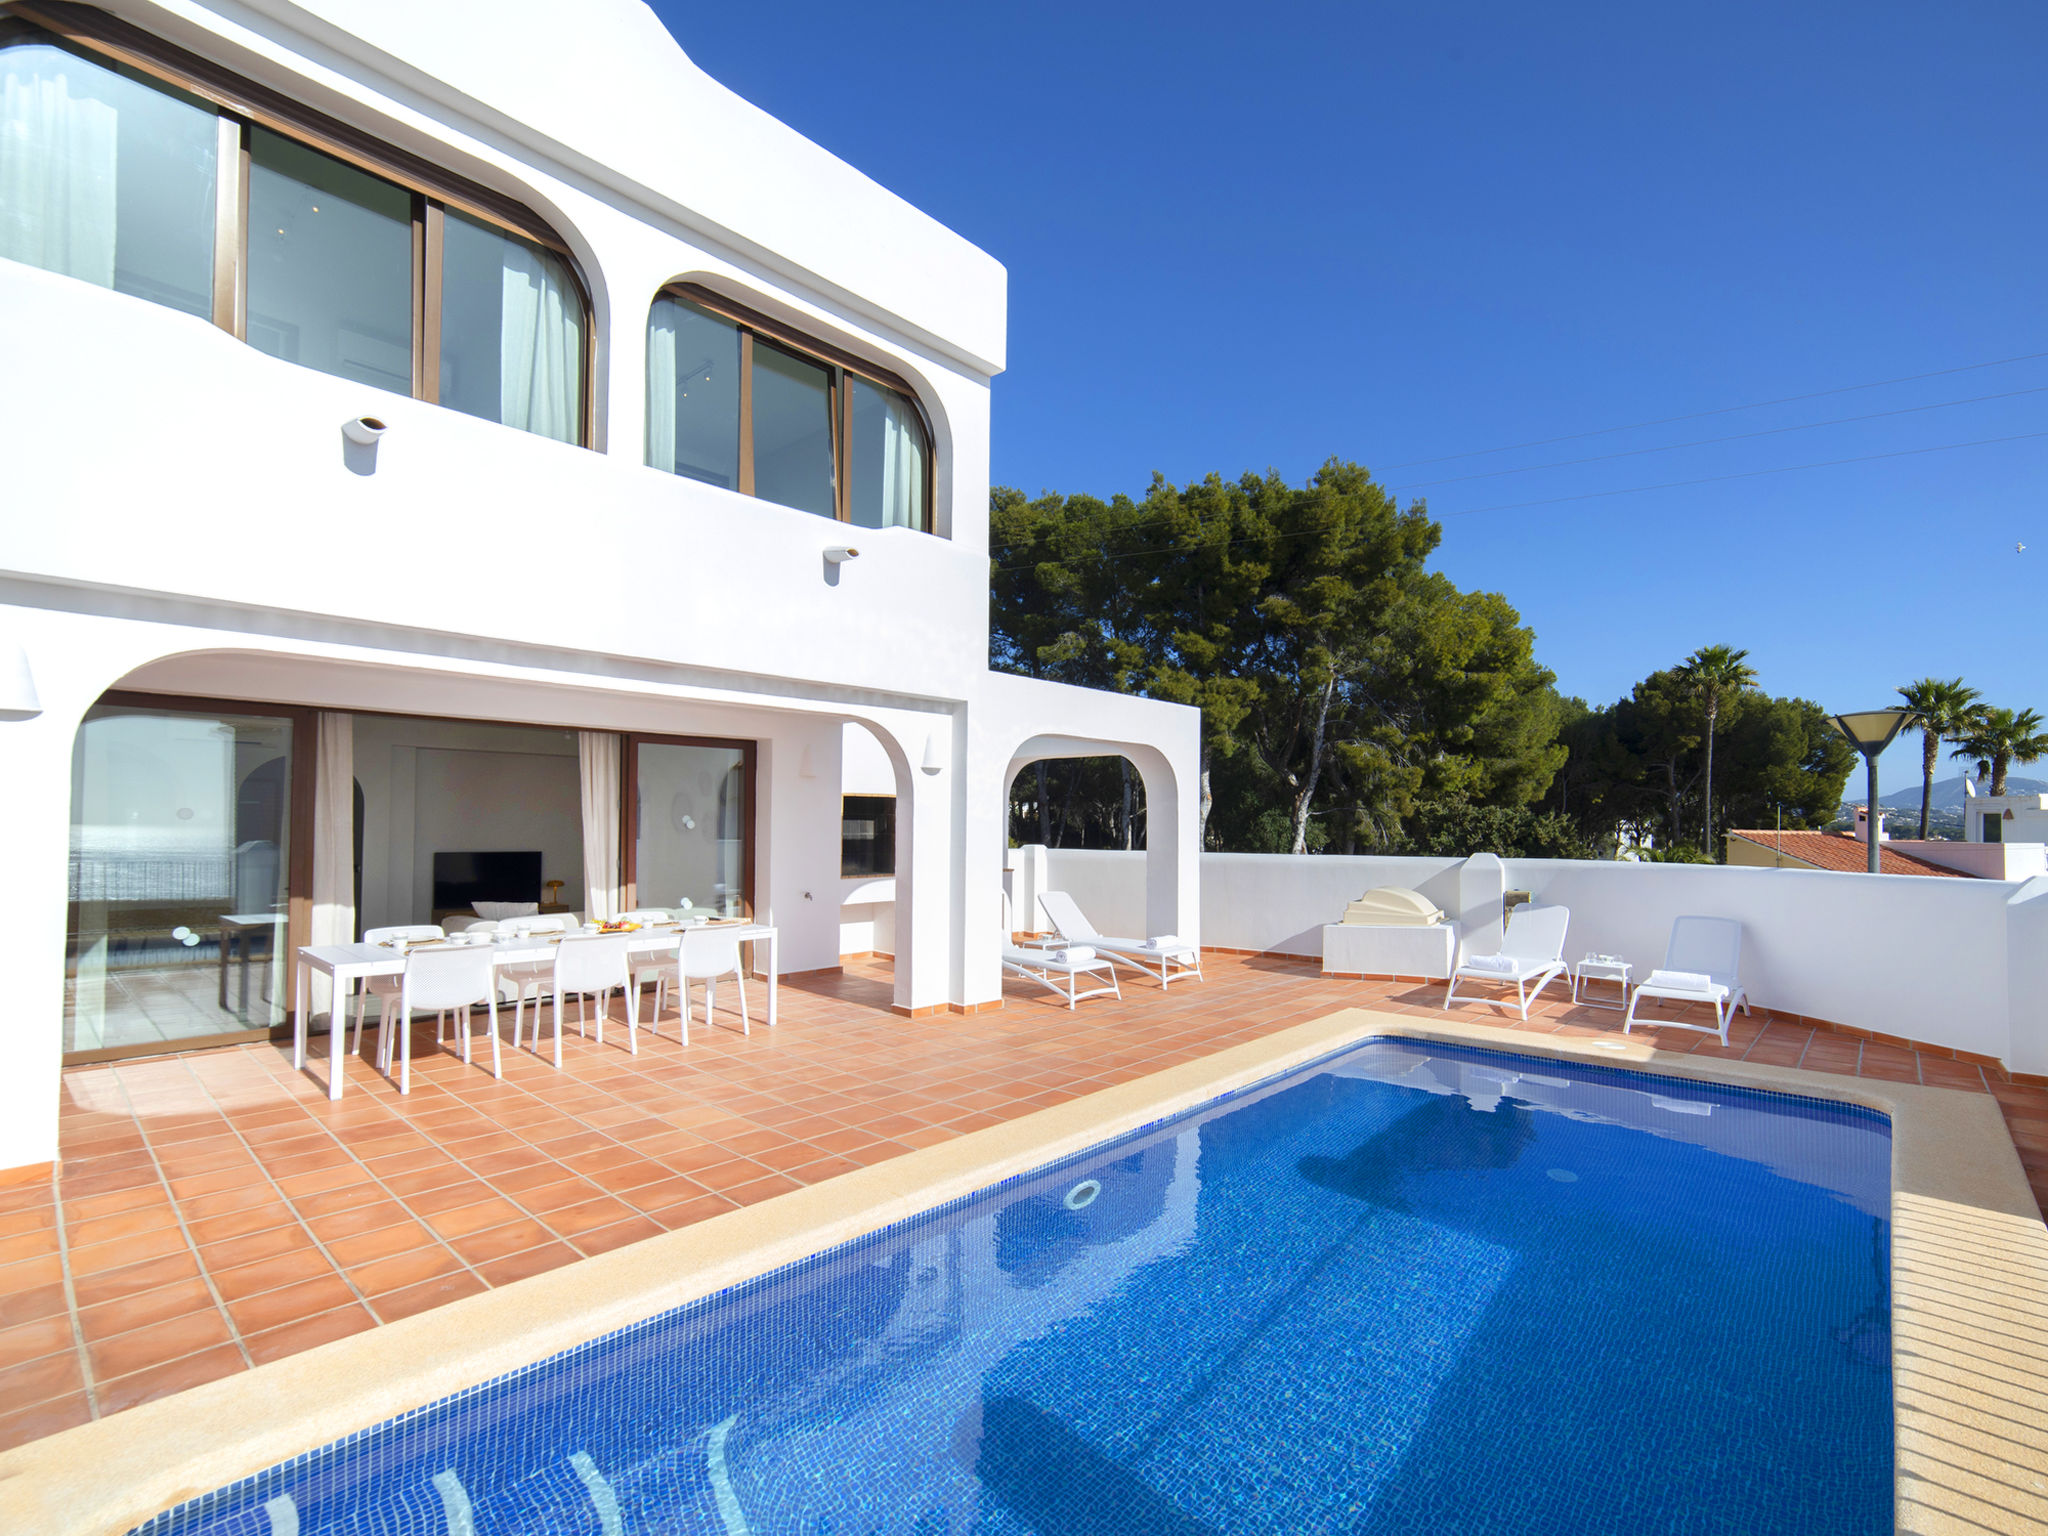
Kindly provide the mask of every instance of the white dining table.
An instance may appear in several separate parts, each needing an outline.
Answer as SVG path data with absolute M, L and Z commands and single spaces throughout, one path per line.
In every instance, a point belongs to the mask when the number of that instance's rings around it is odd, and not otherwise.
M 328 1098 L 338 1100 L 342 1095 L 344 1078 L 342 1068 L 349 998 L 369 977 L 402 975 L 405 968 L 404 951 L 379 944 L 357 942 L 333 945 L 301 946 L 297 951 L 295 994 L 293 1068 L 304 1071 L 307 1056 L 311 976 L 316 972 L 330 976 L 334 991 L 330 1020 Z M 749 923 L 740 925 L 697 925 L 697 929 L 710 927 L 750 947 L 749 969 L 759 976 L 758 948 L 766 944 L 767 1026 L 778 1023 L 778 930 L 769 924 Z M 495 941 L 491 946 L 494 967 L 548 959 L 560 937 L 579 935 L 577 929 L 565 934 L 533 934 Z M 656 925 L 628 933 L 628 953 L 649 954 L 673 948 L 685 933 L 696 930 L 684 925 Z

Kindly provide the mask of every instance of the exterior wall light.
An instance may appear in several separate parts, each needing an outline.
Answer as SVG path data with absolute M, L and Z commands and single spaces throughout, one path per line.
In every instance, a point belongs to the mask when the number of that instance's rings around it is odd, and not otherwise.
M 1877 758 L 1913 718 L 1911 711 L 1901 707 L 1832 716 L 1832 723 L 1865 759 L 1867 770 L 1866 838 L 1868 846 L 1867 869 L 1874 874 L 1880 871 L 1880 846 L 1878 832 L 1882 819 L 1878 802 Z
M 0 720 L 21 721 L 33 718 L 43 713 L 26 650 L 15 640 L 0 638 Z
M 928 734 L 920 770 L 927 775 L 938 775 L 945 765 L 936 733 Z

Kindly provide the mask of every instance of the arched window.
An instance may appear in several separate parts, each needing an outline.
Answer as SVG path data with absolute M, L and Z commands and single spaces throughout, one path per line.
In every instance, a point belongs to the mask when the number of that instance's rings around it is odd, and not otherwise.
M 590 305 L 562 240 L 527 209 L 93 10 L 55 3 L 21 7 L 31 20 L 0 18 L 0 255 L 203 316 L 279 359 L 405 394 L 568 443 L 589 442 Z
M 861 527 L 931 529 L 933 470 L 930 433 L 910 387 L 891 373 L 693 285 L 678 284 L 657 296 L 649 321 L 647 463 L 662 470 Z

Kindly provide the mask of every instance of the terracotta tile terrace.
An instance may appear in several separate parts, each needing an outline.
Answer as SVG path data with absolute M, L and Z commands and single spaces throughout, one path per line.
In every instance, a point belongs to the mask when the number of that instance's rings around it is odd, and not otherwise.
M 623 1245 L 1355 1005 L 1441 1018 L 1441 986 L 1323 978 L 1314 962 L 1211 954 L 1207 981 L 1160 989 L 1140 979 L 1071 1013 L 1044 992 L 1013 982 L 1002 1011 L 909 1020 L 891 1014 L 887 961 L 783 985 L 779 1028 L 742 1037 L 723 997 L 719 1025 L 678 1044 L 673 1014 L 629 1056 L 621 1023 L 601 1046 L 568 1030 L 566 1069 L 508 1047 L 503 1082 L 435 1047 L 431 1021 L 415 1034 L 414 1092 L 403 1099 L 361 1058 L 349 1061 L 347 1096 L 330 1104 L 320 1074 L 293 1072 L 288 1050 L 262 1044 L 70 1070 L 63 1078 L 62 1160 L 51 1179 L 0 1190 L 0 1446 L 15 1444 Z M 1996 1094 L 2039 1199 L 2048 1207 L 2048 1087 L 2009 1082 L 1996 1068 L 1774 1018 L 1761 1011 L 1734 1027 L 1726 1054 L 1781 1065 Z M 1620 1032 L 1620 1014 L 1572 1007 L 1554 985 L 1523 1028 L 1584 1037 Z M 1667 1050 L 1724 1055 L 1711 1035 L 1653 1029 L 1648 1038 Z M 1513 1012 L 1463 1003 L 1458 1014 L 1513 1026 Z

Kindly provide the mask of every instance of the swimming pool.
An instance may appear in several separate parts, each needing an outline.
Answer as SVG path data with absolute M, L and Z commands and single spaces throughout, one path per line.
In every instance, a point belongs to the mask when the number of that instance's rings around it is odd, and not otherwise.
M 1889 1131 L 1883 1116 L 1853 1106 L 1469 1048 L 1384 1039 L 381 1425 L 157 1517 L 147 1536 L 295 1533 L 784 1532 L 1198 1533 L 1247 1531 L 1864 1532 L 1891 1528 L 1893 1435 L 1889 1332 Z

